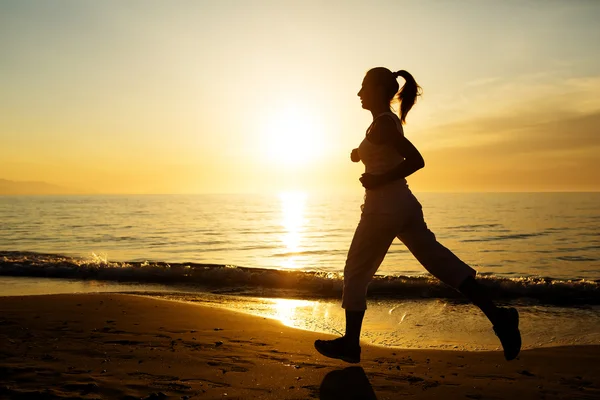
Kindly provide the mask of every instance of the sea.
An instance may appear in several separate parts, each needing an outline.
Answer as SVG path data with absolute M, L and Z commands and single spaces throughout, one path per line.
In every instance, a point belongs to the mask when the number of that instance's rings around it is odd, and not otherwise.
M 120 292 L 219 307 L 279 320 L 287 326 L 337 335 L 344 332 L 344 313 L 340 306 L 344 263 L 361 211 L 363 193 L 314 193 L 298 191 L 266 194 L 0 196 L 0 296 L 76 293 Z M 440 242 L 478 271 L 479 280 L 498 304 L 515 306 L 519 309 L 524 348 L 600 344 L 600 193 L 415 193 L 423 206 L 426 222 Z M 430 276 L 400 241 L 395 240 L 369 288 L 368 309 L 363 326 L 362 342 L 396 348 L 428 348 L 477 351 L 500 348 L 487 319 L 459 293 Z

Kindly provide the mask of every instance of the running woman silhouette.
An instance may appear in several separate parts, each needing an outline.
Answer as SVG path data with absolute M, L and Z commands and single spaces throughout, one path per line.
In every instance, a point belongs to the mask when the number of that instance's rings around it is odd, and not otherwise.
M 360 362 L 360 335 L 366 308 L 367 287 L 381 264 L 394 238 L 399 238 L 425 269 L 438 279 L 461 292 L 473 303 L 480 308 L 492 324 L 493 328 L 503 347 L 506 360 L 512 360 L 520 353 L 521 339 L 519 328 L 519 314 L 515 308 L 497 307 L 484 288 L 475 280 L 476 271 L 438 242 L 425 223 L 421 205 L 409 189 L 405 178 L 425 166 L 424 161 L 420 153 L 404 135 L 403 128 L 407 115 L 421 93 L 421 89 L 411 74 L 404 70 L 393 72 L 386 68 L 379 67 L 368 70 L 358 94 L 363 108 L 372 112 L 373 120 L 358 148 L 351 150 L 351 161 L 364 163 L 365 171 L 360 180 L 365 189 L 365 196 L 361 216 L 348 252 L 344 273 L 342 306 L 345 310 L 346 322 L 345 336 L 332 340 L 315 340 L 315 348 L 323 355 L 353 363 Z M 396 99 L 400 103 L 399 116 L 392 112 L 391 103 Z M 405 82 L 401 89 L 397 79 L 402 78 Z

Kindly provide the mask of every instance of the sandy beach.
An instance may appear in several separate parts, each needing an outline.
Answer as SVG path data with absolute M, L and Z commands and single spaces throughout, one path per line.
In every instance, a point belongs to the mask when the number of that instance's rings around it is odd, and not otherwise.
M 131 295 L 111 294 L 0 297 L 0 399 L 374 399 L 398 399 L 407 397 L 422 399 L 600 399 L 600 346 L 584 346 L 546 348 L 523 351 L 517 360 L 507 363 L 500 352 L 471 352 L 393 349 L 363 345 L 362 362 L 356 366 L 325 358 L 313 350 L 313 341 L 325 335 L 289 328 L 277 321 L 210 307 Z

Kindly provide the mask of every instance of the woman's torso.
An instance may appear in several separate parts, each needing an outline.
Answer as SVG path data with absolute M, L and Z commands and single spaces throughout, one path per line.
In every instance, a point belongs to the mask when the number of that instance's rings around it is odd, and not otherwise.
M 398 116 L 391 112 L 386 112 L 376 117 L 371 125 L 367 130 L 367 134 L 358 148 L 359 155 L 361 160 L 365 166 L 365 173 L 379 175 L 388 172 L 396 167 L 405 160 L 391 144 L 376 144 L 371 142 L 368 137 L 370 129 L 378 118 L 387 118 L 391 117 L 395 122 L 398 135 L 404 135 L 402 125 Z M 362 209 L 363 213 L 394 213 L 401 212 L 416 201 L 408 187 L 406 179 L 402 178 L 381 186 L 374 189 L 367 189 L 365 192 L 365 199 Z

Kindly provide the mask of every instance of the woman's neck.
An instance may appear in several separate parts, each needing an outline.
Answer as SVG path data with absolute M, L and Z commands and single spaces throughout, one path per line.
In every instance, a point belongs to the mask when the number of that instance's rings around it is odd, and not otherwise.
M 374 107 L 374 108 L 370 110 L 374 119 L 378 116 L 384 113 L 389 112 L 391 111 L 390 107 L 385 105 L 381 105 L 383 106 Z

